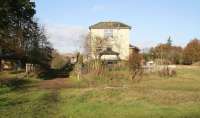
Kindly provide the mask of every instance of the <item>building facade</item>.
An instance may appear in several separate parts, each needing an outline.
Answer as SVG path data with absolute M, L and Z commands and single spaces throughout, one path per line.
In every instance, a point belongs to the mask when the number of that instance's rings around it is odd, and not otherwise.
M 127 60 L 129 55 L 130 34 L 131 27 L 123 23 L 119 22 L 108 21 L 106 22 L 100 22 L 89 27 L 90 33 L 90 56 L 93 58 L 97 58 L 100 53 L 107 50 L 111 52 L 118 53 L 120 54 L 118 55 L 121 60 Z M 102 58 L 106 59 L 112 59 L 116 58 L 112 55 L 107 55 Z

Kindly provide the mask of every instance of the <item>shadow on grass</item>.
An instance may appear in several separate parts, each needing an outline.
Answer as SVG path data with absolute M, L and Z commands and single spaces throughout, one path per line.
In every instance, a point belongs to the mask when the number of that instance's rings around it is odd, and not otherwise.
M 74 65 L 69 63 L 65 64 L 62 68 L 58 69 L 50 69 L 40 74 L 39 77 L 45 80 L 50 80 L 56 78 L 65 78 L 69 77 L 70 73 L 73 69 Z
M 13 106 L 13 107 L 21 104 L 28 103 L 29 101 L 29 99 L 27 98 L 21 98 L 19 99 L 15 98 L 11 98 L 4 97 L 0 98 L 1 103 L 0 101 L 0 107 L 4 107 Z
M 19 74 L 24 72 L 24 70 L 20 70 L 18 71 L 13 71 L 9 73 L 11 74 Z
M 34 83 L 32 81 L 28 79 L 18 78 L 3 78 L 5 79 L 0 79 L 0 87 L 5 87 L 5 86 L 10 88 L 12 90 L 23 89 L 29 87 L 30 87 L 31 83 Z
M 61 114 L 60 113 L 60 108 L 62 97 L 61 99 L 59 91 L 55 90 L 53 90 L 47 93 L 43 94 L 43 97 L 42 95 L 34 106 L 32 112 L 35 118 L 47 118 L 51 117 L 53 118 L 57 117 L 62 118 L 67 118 Z

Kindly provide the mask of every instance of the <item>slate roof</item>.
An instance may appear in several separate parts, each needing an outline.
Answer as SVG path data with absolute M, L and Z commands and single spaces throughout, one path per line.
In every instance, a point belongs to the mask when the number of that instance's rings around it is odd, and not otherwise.
M 105 22 L 99 22 L 95 24 L 90 26 L 89 29 L 119 29 L 117 28 L 124 29 L 131 29 L 131 26 L 129 26 L 123 23 L 114 21 L 107 21 Z

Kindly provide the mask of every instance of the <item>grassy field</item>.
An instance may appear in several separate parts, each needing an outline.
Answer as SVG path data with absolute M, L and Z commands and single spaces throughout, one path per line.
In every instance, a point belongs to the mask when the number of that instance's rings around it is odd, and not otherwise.
M 196 68 L 180 67 L 177 71 L 177 76 L 172 78 L 161 78 L 155 74 L 145 75 L 140 82 L 133 82 L 124 78 L 123 72 L 117 72 L 116 79 L 108 80 L 98 80 L 99 78 L 95 81 L 104 81 L 103 84 L 97 84 L 90 86 L 86 86 L 87 82 L 83 85 L 84 81 L 77 82 L 76 80 L 66 80 L 66 87 L 50 87 L 52 85 L 48 84 L 44 88 L 45 84 L 44 82 L 49 80 L 40 80 L 32 78 L 30 79 L 21 79 L 19 83 L 17 79 L 16 82 L 20 85 L 10 84 L 0 86 L 0 118 L 200 118 L 200 68 Z M 1 73 L 1 80 L 9 76 L 13 78 L 17 77 L 17 74 Z M 55 85 L 59 86 L 59 84 Z

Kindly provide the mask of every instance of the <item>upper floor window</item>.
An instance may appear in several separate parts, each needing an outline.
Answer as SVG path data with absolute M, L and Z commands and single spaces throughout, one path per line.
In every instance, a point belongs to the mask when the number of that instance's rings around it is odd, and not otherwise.
M 105 29 L 104 32 L 104 38 L 110 38 L 111 37 L 112 39 L 113 35 L 113 29 Z

